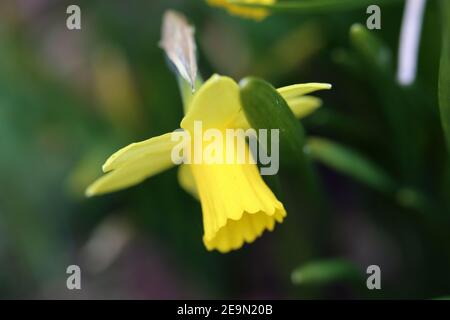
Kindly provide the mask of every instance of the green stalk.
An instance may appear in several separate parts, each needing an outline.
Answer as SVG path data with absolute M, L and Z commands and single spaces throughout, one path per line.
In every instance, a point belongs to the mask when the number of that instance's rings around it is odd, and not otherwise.
M 192 90 L 190 83 L 177 73 L 176 74 L 180 92 L 181 94 L 183 104 L 183 108 L 184 114 L 186 114 L 193 97 L 194 93 L 202 86 L 203 82 L 202 78 L 197 73 L 194 90 Z

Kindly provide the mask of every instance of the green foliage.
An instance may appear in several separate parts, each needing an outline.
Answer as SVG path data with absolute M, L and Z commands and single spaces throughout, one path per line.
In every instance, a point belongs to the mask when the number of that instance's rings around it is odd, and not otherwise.
M 292 282 L 296 285 L 310 285 L 314 286 L 321 285 L 329 285 L 338 282 L 363 283 L 363 274 L 356 266 L 347 260 L 339 259 L 334 259 L 332 260 L 315 261 L 313 262 L 307 263 L 297 268 L 292 272 L 291 277 Z
M 381 192 L 390 193 L 396 189 L 396 185 L 392 178 L 387 175 L 382 169 L 359 154 L 352 150 L 326 139 L 313 137 L 308 139 L 308 149 L 315 160 L 321 162 L 337 171 L 352 177 L 357 180 Z

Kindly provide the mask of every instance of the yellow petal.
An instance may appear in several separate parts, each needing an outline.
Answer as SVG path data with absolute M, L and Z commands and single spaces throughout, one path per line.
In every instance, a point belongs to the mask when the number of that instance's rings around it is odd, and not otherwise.
M 286 101 L 293 112 L 296 118 L 299 119 L 303 118 L 309 115 L 321 106 L 322 102 L 320 98 L 315 97 L 311 96 L 299 96 L 301 97 L 289 98 Z
M 203 215 L 204 235 L 203 240 L 207 250 L 217 250 L 223 253 L 240 248 L 246 242 L 251 243 L 266 230 L 273 230 L 276 222 L 281 222 L 286 215 L 283 205 L 276 198 L 261 177 L 255 164 L 236 164 L 193 164 L 191 167 L 201 201 Z
M 142 156 L 149 156 L 149 157 L 163 153 L 165 154 L 169 152 L 169 155 L 173 147 L 177 143 L 171 141 L 171 137 L 172 133 L 168 133 L 139 142 L 131 144 L 119 150 L 109 157 L 104 164 L 102 168 L 104 172 L 110 171 L 119 167 L 128 161 L 133 160 Z
M 193 130 L 194 121 L 202 121 L 203 129 L 214 128 L 223 128 L 228 126 L 236 117 L 241 109 L 239 91 L 239 86 L 232 78 L 216 75 L 214 75 L 205 82 L 195 94 L 190 105 L 187 113 L 181 122 L 180 127 L 189 130 Z
M 247 129 L 251 127 L 247 119 L 246 118 L 245 114 L 242 109 L 231 125 L 229 126 L 233 128 L 238 128 Z
M 260 20 L 268 16 L 269 14 L 268 10 L 261 8 L 251 8 L 239 6 L 240 5 L 231 4 L 226 0 L 207 0 L 209 5 L 222 7 L 227 9 L 229 13 L 235 15 L 240 16 L 246 18 L 251 18 L 256 20 Z M 241 0 L 242 3 L 272 4 L 275 3 L 275 0 Z
M 179 166 L 178 173 L 178 180 L 181 187 L 195 198 L 198 200 L 199 198 L 196 183 L 194 179 L 190 165 L 186 164 L 183 164 Z
M 283 96 L 284 99 L 287 99 L 296 97 L 304 95 L 315 91 L 327 89 L 331 89 L 332 85 L 331 84 L 323 83 L 306 83 L 302 84 L 298 84 L 282 87 L 277 89 L 279 93 Z
M 104 171 L 111 171 L 98 179 L 87 188 L 86 195 L 90 196 L 102 194 L 115 191 L 129 187 L 137 184 L 149 177 L 169 168 L 174 165 L 171 156 L 172 149 L 178 142 L 172 142 L 170 138 L 171 133 L 149 139 L 138 143 L 134 143 L 120 150 L 111 156 L 104 165 Z

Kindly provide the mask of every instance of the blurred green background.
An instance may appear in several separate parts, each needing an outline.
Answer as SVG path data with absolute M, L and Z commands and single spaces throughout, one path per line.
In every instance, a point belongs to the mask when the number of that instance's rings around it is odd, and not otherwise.
M 366 24 L 366 8 L 316 13 L 275 14 L 260 22 L 234 17 L 199 0 L 77 1 L 82 13 L 82 30 L 66 30 L 66 8 L 75 1 L 27 0 L 5 0 L 0 6 L 0 298 L 146 298 L 325 298 L 434 298 L 450 294 L 450 256 L 449 209 L 450 173 L 439 117 L 437 87 L 441 42 L 440 10 L 438 1 L 429 0 L 424 20 L 417 80 L 413 86 L 404 89 L 395 83 L 395 69 L 403 1 L 382 5 L 382 29 L 351 35 L 350 28 L 355 23 Z M 374 164 L 395 182 L 392 190 L 371 185 L 325 166 L 317 165 L 328 209 L 321 215 L 312 214 L 298 177 L 288 171 L 281 172 L 281 198 L 288 212 L 286 220 L 254 243 L 226 255 L 207 251 L 202 245 L 201 205 L 179 187 L 174 168 L 135 187 L 109 195 L 87 199 L 83 194 L 85 187 L 101 174 L 101 165 L 110 154 L 129 143 L 174 130 L 182 117 L 182 104 L 176 81 L 158 44 L 162 15 L 166 9 L 176 9 L 184 13 L 196 28 L 200 71 L 204 79 L 216 72 L 238 80 L 248 75 L 262 77 L 276 86 L 305 82 L 333 83 L 333 91 L 316 93 L 325 102 L 317 112 L 302 121 L 308 134 L 327 138 L 349 148 Z M 382 272 L 382 290 L 369 291 L 365 286 L 366 267 L 379 264 Z M 80 265 L 82 272 L 82 290 L 66 289 L 66 267 L 73 264 Z M 294 270 L 301 273 L 305 265 L 312 279 L 298 283 Z

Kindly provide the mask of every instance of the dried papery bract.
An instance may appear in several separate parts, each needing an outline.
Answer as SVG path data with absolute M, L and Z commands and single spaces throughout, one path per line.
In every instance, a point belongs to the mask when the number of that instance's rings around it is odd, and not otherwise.
M 180 76 L 188 82 L 194 91 L 197 74 L 196 47 L 194 39 L 194 28 L 188 24 L 187 19 L 181 14 L 172 10 L 169 10 L 164 13 L 160 46 L 165 52 L 168 57 L 175 67 Z

